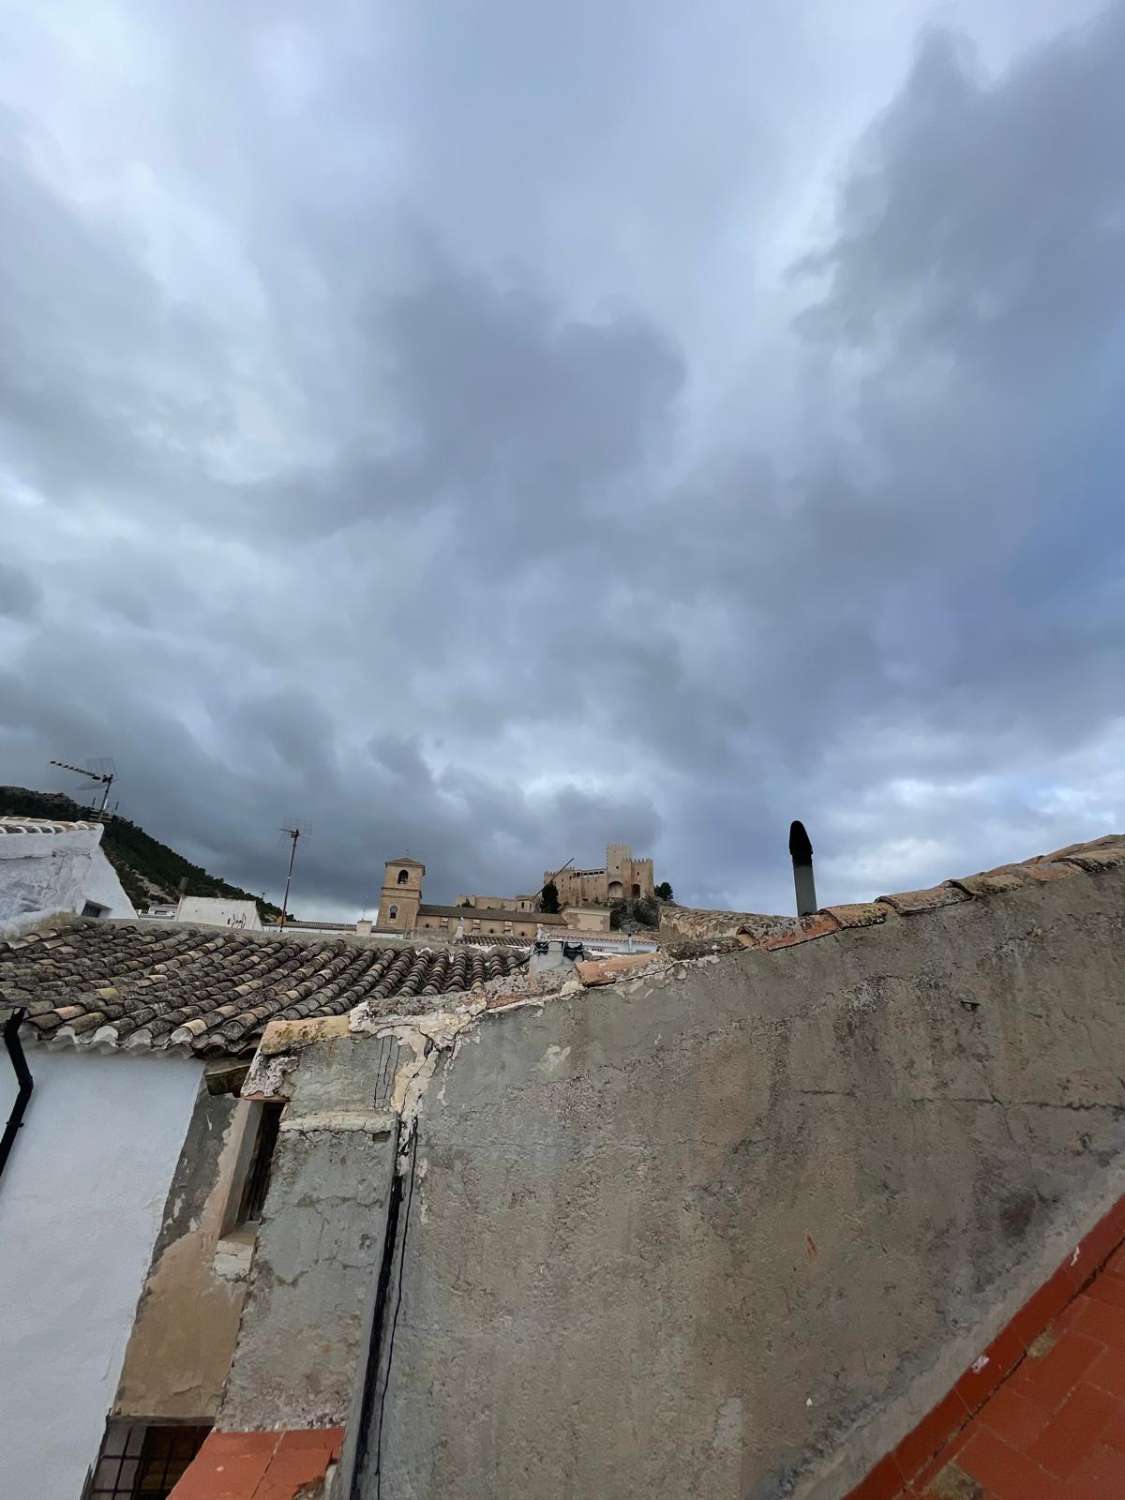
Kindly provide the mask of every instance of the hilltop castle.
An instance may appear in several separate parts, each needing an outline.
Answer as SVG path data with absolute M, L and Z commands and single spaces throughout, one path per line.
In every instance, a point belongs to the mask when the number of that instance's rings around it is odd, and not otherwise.
M 578 869 L 566 868 L 556 871 L 544 871 L 543 885 L 553 881 L 557 889 L 560 906 L 603 906 L 621 899 L 652 899 L 654 895 L 653 862 L 651 858 L 634 859 L 630 846 L 622 843 L 607 844 L 605 866 L 597 869 Z
M 559 914 L 539 911 L 540 891 L 513 897 L 496 897 L 477 894 L 460 895 L 453 906 L 433 905 L 422 901 L 422 887 L 426 866 L 408 856 L 387 862 L 380 896 L 378 930 L 404 932 L 433 929 L 454 937 L 460 928 L 464 935 L 535 937 L 539 927 L 555 927 L 573 930 L 608 931 L 610 903 L 624 899 L 652 899 L 654 894 L 653 859 L 635 859 L 628 844 L 608 844 L 605 867 L 544 871 L 543 886 L 553 882 L 558 892 Z

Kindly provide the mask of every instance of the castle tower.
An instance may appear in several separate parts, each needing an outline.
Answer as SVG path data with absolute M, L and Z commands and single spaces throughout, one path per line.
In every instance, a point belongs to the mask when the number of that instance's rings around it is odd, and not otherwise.
M 631 859 L 631 885 L 629 889 L 632 897 L 652 901 L 655 892 L 654 877 L 654 867 L 652 858 Z
M 632 869 L 632 853 L 629 845 L 620 843 L 607 844 L 606 857 L 606 896 L 610 901 L 631 895 Z
M 380 895 L 378 929 L 409 932 L 415 929 L 422 896 L 422 883 L 425 872 L 425 865 L 406 856 L 386 863 L 384 881 Z

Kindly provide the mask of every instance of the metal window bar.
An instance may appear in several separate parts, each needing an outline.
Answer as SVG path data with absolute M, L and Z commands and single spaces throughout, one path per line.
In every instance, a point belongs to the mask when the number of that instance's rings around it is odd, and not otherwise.
M 166 1500 L 174 1487 L 196 1455 L 210 1429 L 206 1427 L 172 1427 L 149 1427 L 145 1434 L 136 1486 L 131 1500 Z
M 112 1421 L 108 1427 L 90 1487 L 84 1492 L 88 1500 L 165 1500 L 199 1450 L 210 1429 L 206 1426 L 146 1426 Z
M 273 1157 L 277 1142 L 283 1108 L 283 1104 L 270 1102 L 262 1105 L 262 1112 L 252 1160 L 244 1188 L 237 1223 L 243 1224 L 260 1221 L 269 1184 Z

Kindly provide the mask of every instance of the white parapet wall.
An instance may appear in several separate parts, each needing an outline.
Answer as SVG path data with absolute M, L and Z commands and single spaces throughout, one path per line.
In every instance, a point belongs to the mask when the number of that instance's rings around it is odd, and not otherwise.
M 103 831 L 99 824 L 80 822 L 56 822 L 32 818 L 4 817 L 0 819 L 0 932 L 20 931 L 50 917 L 65 913 L 103 917 L 132 918 L 137 915 L 113 868 L 100 847 Z

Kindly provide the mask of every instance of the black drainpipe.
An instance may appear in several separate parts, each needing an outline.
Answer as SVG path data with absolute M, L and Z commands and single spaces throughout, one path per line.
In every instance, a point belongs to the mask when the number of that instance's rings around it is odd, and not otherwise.
M 0 1142 L 0 1173 L 2 1173 L 13 1145 L 34 1086 L 34 1082 L 26 1061 L 19 1036 L 19 1028 L 27 1013 L 25 1009 L 19 1008 L 12 1012 L 3 1028 L 4 1042 L 19 1084 L 17 1097 Z

